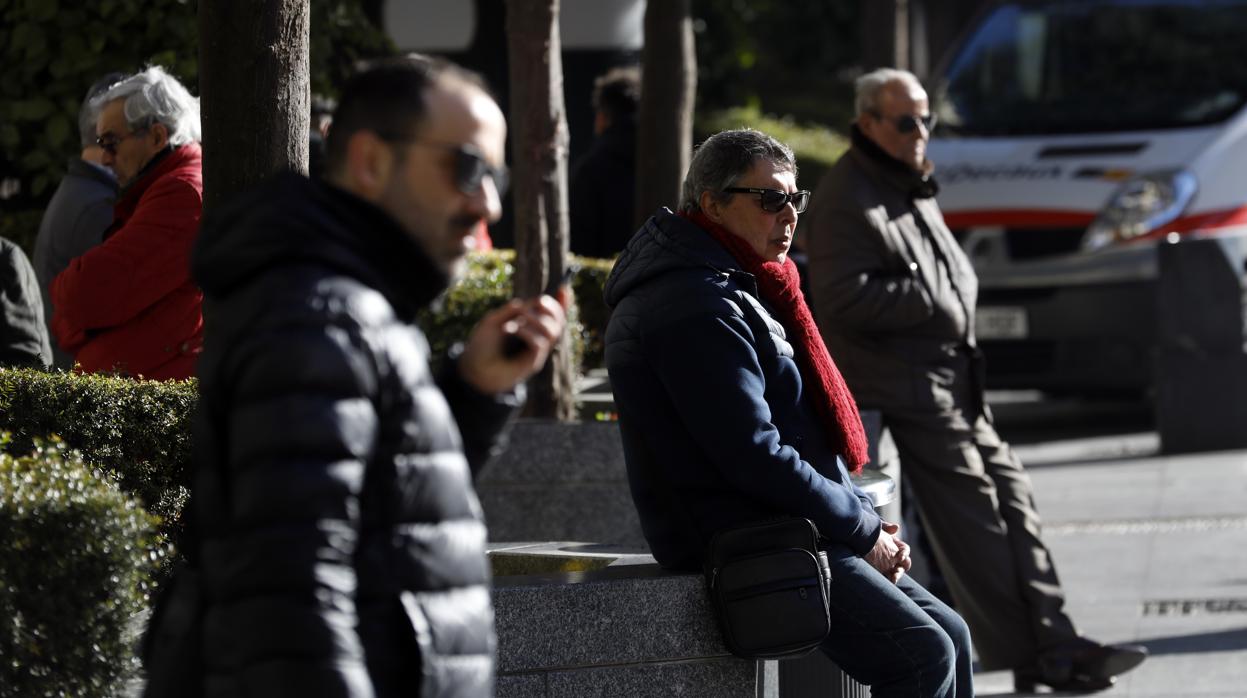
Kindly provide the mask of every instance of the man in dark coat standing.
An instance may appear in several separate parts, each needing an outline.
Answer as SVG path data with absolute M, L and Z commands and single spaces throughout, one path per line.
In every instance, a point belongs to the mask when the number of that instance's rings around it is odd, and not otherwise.
M 925 91 L 912 73 L 884 68 L 859 78 L 851 148 L 819 183 L 812 200 L 807 244 L 815 317 L 829 349 L 861 406 L 881 411 L 899 449 L 904 477 L 908 480 L 959 612 L 967 621 L 984 669 L 1013 669 L 1018 689 L 1029 693 L 1037 682 L 1072 691 L 1093 691 L 1111 687 L 1114 676 L 1134 667 L 1146 657 L 1144 647 L 1101 645 L 1080 636 L 1063 608 L 1064 596 L 1050 554 L 1042 540 L 1029 479 L 1011 448 L 998 437 L 983 395 L 981 355 L 975 344 L 974 324 L 978 278 L 945 224 L 934 197 L 937 189 L 925 148 L 934 124 Z
M 111 73 L 100 78 L 89 89 L 79 111 L 79 127 L 82 150 L 79 156 L 69 161 L 66 173 L 44 212 L 34 246 L 33 264 L 40 286 L 46 324 L 50 330 L 53 311 L 50 290 L 53 279 L 69 265 L 70 261 L 98 245 L 113 222 L 114 204 L 118 191 L 118 183 L 112 171 L 101 164 L 105 154 L 103 148 L 97 143 L 96 124 L 102 105 L 94 101 L 126 76 L 120 73 Z M 70 369 L 74 358 L 53 344 L 53 365 L 58 368 Z
M 636 112 L 639 104 L 641 84 L 639 68 L 633 66 L 613 69 L 596 79 L 593 94 L 596 139 L 589 152 L 574 164 L 569 185 L 569 210 L 570 250 L 577 255 L 600 258 L 611 258 L 620 252 L 635 231 L 635 198 Z
M 345 85 L 329 136 L 326 181 L 281 175 L 211 216 L 195 252 L 194 274 L 204 290 L 207 343 L 199 365 L 201 400 L 188 555 L 203 579 L 203 694 L 210 696 L 492 696 L 494 636 L 484 520 L 471 483 L 521 399 L 521 383 L 541 367 L 564 324 L 562 306 L 551 297 L 513 301 L 483 318 L 466 341 L 434 371 L 426 338 L 414 324 L 416 316 L 460 274 L 475 226 L 499 218 L 506 179 L 504 163 L 505 119 L 477 76 L 450 64 L 412 56 L 375 63 Z M 520 354 L 503 353 L 504 336 L 519 337 Z

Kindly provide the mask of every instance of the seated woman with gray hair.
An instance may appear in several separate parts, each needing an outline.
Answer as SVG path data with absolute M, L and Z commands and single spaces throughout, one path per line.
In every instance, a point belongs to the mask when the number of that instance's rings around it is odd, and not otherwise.
M 867 462 L 867 443 L 855 402 L 824 345 L 800 291 L 797 270 L 788 255 L 798 218 L 808 203 L 809 191 L 798 190 L 796 158 L 787 146 L 756 130 L 733 130 L 713 135 L 696 151 L 684 183 L 679 214 L 662 208 L 641 227 L 619 258 L 606 284 L 606 299 L 613 311 L 607 331 L 607 364 L 616 400 L 633 498 L 653 555 L 665 568 L 700 571 L 709 540 L 720 530 L 783 516 L 805 517 L 817 525 L 831 566 L 831 632 L 820 648 L 856 680 L 871 686 L 873 696 L 973 696 L 970 639 L 963 619 L 908 577 L 909 547 L 899 539 L 899 526 L 882 520 L 848 475 Z

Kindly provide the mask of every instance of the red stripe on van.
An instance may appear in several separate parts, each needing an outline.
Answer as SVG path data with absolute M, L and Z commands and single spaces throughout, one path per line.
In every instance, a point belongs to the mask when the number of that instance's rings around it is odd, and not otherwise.
M 1187 232 L 1232 226 L 1247 225 L 1247 206 L 1239 208 L 1181 217 L 1156 232 Z
M 1001 209 L 965 211 L 945 213 L 945 222 L 950 229 L 961 229 L 984 226 L 998 226 L 1019 229 L 1088 227 L 1096 218 L 1095 214 L 1083 212 L 1051 210 Z M 1235 226 L 1247 225 L 1247 206 L 1182 217 L 1159 229 L 1134 239 L 1138 240 L 1158 237 L 1171 232 L 1181 233 Z
M 983 210 L 948 212 L 944 214 L 946 225 L 951 229 L 960 229 L 983 226 L 1001 226 L 1009 228 L 1064 228 L 1085 227 L 1091 224 L 1097 216 L 1093 213 L 1070 211 L 1034 209 L 1001 209 L 999 210 Z

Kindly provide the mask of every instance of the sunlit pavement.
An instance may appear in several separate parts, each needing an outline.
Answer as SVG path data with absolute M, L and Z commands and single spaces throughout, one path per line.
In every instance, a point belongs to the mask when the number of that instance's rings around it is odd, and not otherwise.
M 1247 697 L 1247 450 L 1161 457 L 1158 437 L 1146 429 L 1135 433 L 1095 434 L 1046 440 L 1038 439 L 1016 448 L 1030 471 L 1047 539 L 1067 594 L 1067 607 L 1083 634 L 1105 642 L 1136 642 L 1147 646 L 1152 656 L 1140 668 L 1119 678 L 1116 686 L 1097 695 L 1117 697 Z M 1012 695 L 1012 677 L 1007 671 L 976 674 L 977 696 Z M 1009 420 L 1018 434 L 1030 434 L 1016 426 L 1022 422 Z M 1001 430 L 1008 438 L 1010 429 L 1003 419 Z

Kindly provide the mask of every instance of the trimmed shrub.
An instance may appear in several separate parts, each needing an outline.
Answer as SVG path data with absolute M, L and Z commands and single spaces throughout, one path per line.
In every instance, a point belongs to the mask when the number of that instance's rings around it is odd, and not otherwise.
M 589 258 L 576 258 L 580 268 L 572 283 L 579 313 L 579 330 L 583 346 L 583 353 L 581 359 L 581 368 L 582 372 L 592 368 L 599 368 L 605 365 L 604 349 L 605 331 L 609 316 L 609 310 L 605 302 L 603 293 L 606 280 L 613 266 L 613 260 L 608 260 Z
M 453 343 L 462 341 L 485 313 L 504 304 L 513 297 L 514 250 L 498 250 L 494 252 L 470 255 L 466 276 L 432 307 L 421 312 L 416 320 L 428 337 L 434 357 L 442 357 Z M 582 370 L 602 366 L 604 359 L 604 330 L 609 315 L 601 292 L 612 265 L 612 261 L 578 257 L 572 260 L 580 267 L 571 284 L 576 301 L 568 319 L 573 335 L 577 366 Z
M 0 452 L 0 529 L 6 541 L 0 548 L 0 691 L 1 697 L 58 696 L 103 697 L 119 695 L 126 679 L 139 668 L 127 625 L 148 604 L 148 583 L 159 558 L 156 520 L 99 473 L 93 473 L 77 452 L 68 451 L 62 443 L 38 443 L 30 455 L 16 457 Z
M 182 524 L 181 513 L 187 498 L 191 464 L 191 419 L 198 396 L 196 381 L 140 381 L 103 375 L 0 368 L 0 429 L 12 433 L 13 452 L 27 452 L 36 447 L 36 440 L 54 435 L 82 453 L 84 459 L 100 469 L 163 521 L 162 533 L 176 541 Z M 472 256 L 465 280 L 447 293 L 436 308 L 423 312 L 418 321 L 427 334 L 435 356 L 442 356 L 452 343 L 463 339 L 483 314 L 511 298 L 514 255 L 510 250 Z M 572 282 L 582 323 L 573 319 L 572 327 L 587 366 L 601 366 L 603 356 L 603 337 L 607 315 L 601 291 L 612 262 L 605 260 L 579 259 L 580 271 Z
M 420 312 L 416 322 L 428 337 L 433 357 L 444 356 L 451 345 L 466 338 L 479 319 L 487 312 L 504 304 L 512 297 L 512 285 L 514 253 L 510 250 L 501 250 L 494 252 L 469 255 L 466 276 L 431 307 Z
M 0 369 L 0 429 L 12 432 L 13 452 L 26 452 L 35 447 L 35 440 L 55 435 L 82 453 L 85 460 L 100 468 L 125 491 L 138 498 L 145 508 L 165 520 L 167 529 L 180 525 L 180 513 L 186 499 L 191 449 L 190 418 L 197 399 L 196 381 L 140 381 L 97 374 L 86 375 L 32 370 Z

